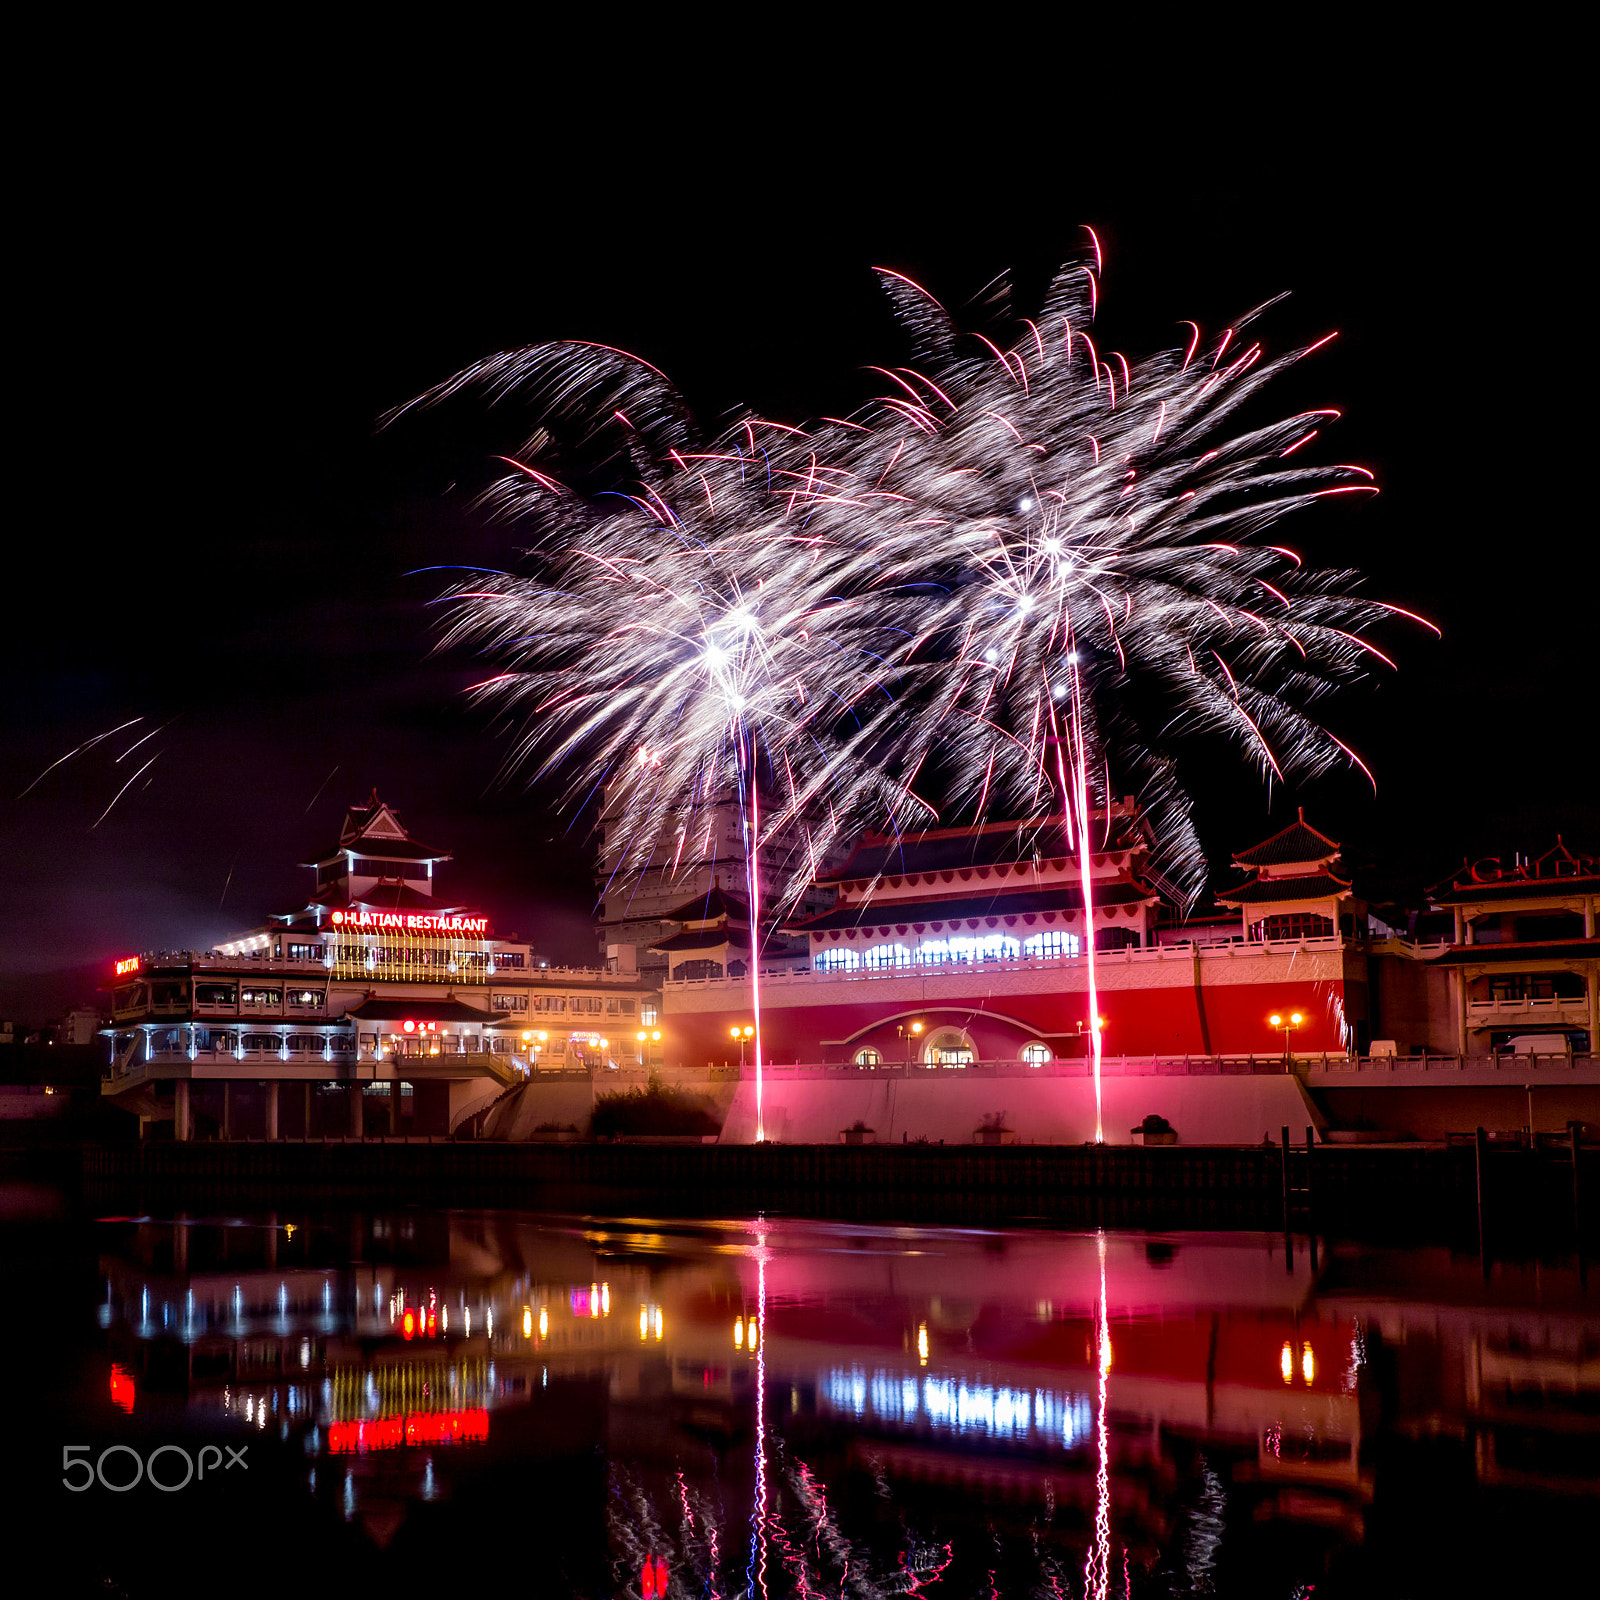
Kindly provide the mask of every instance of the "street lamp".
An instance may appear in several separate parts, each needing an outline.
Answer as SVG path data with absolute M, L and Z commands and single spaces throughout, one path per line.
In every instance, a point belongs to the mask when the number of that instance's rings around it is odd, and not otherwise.
M 905 1063 L 908 1068 L 911 1060 L 912 1041 L 924 1032 L 924 1024 L 920 1019 L 911 1023 L 908 1028 L 905 1024 L 897 1024 L 897 1033 L 905 1042 Z
M 1275 1013 L 1268 1018 L 1271 1027 L 1284 1031 L 1284 1059 L 1287 1064 L 1291 1060 L 1290 1039 L 1292 1031 L 1303 1024 L 1304 1019 L 1302 1013 L 1294 1012 L 1287 1015 Z
M 746 1041 L 753 1037 L 754 1029 L 752 1025 L 736 1026 L 730 1027 L 730 1037 L 739 1043 L 740 1051 L 740 1063 L 741 1070 L 745 1063 L 745 1047 Z

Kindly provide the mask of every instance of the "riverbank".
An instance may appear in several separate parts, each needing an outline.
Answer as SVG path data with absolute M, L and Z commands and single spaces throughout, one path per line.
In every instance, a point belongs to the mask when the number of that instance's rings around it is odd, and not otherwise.
M 224 1203 L 269 1205 L 291 1199 L 349 1199 L 709 1216 L 746 1211 L 859 1220 L 968 1223 L 1031 1221 L 1067 1226 L 1277 1228 L 1285 1223 L 1284 1155 L 1278 1147 L 1031 1146 L 384 1143 L 274 1143 L 86 1146 L 74 1161 L 86 1201 L 103 1210 Z M 1415 1145 L 1296 1148 L 1289 1155 L 1290 1221 L 1297 1227 L 1454 1237 L 1477 1229 L 1478 1165 L 1473 1148 Z M 1492 1219 L 1517 1228 L 1572 1230 L 1574 1174 L 1569 1153 L 1491 1149 L 1485 1156 L 1486 1201 Z M 1590 1196 L 1600 1184 L 1600 1149 L 1580 1152 L 1579 1189 Z

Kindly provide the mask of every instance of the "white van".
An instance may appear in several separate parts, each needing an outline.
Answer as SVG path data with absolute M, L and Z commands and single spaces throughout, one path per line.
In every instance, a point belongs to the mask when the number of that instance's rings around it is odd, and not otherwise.
M 1527 1033 L 1510 1037 L 1498 1049 L 1497 1053 L 1517 1055 L 1570 1055 L 1570 1043 L 1566 1033 Z

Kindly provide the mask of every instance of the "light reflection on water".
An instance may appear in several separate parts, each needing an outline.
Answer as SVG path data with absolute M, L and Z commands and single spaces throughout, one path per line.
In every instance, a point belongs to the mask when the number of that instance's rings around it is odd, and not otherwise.
M 736 1596 L 950 1594 L 1134 1595 L 1292 1589 L 1359 1563 L 1379 1486 L 1374 1464 L 1384 1439 L 1424 1428 L 1460 1440 L 1459 1465 L 1477 1494 L 1600 1495 L 1600 1336 L 1588 1287 L 1570 1267 L 1499 1268 L 1493 1281 L 1445 1250 L 1295 1252 L 1266 1236 L 1090 1234 L 879 1228 L 782 1221 L 682 1224 L 418 1211 L 392 1217 L 138 1221 L 105 1230 L 100 1301 L 106 1407 L 246 1428 L 297 1460 L 306 1503 L 358 1531 L 374 1551 L 425 1547 L 431 1516 L 526 1468 L 600 1452 L 605 1480 L 593 1523 L 570 1530 L 602 1585 L 572 1592 Z

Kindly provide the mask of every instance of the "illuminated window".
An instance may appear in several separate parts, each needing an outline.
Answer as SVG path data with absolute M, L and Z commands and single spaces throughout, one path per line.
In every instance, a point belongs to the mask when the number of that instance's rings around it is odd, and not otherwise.
M 724 976 L 721 963 L 707 959 L 698 959 L 686 961 L 672 968 L 672 977 L 676 980 L 695 980 L 718 979 Z
M 860 953 L 854 949 L 836 945 L 818 952 L 814 960 L 814 969 L 822 971 L 852 970 L 861 967 L 862 961 Z
M 914 960 L 912 949 L 897 943 L 874 946 L 865 951 L 862 958 L 865 966 L 876 969 L 907 966 Z
M 1079 952 L 1079 937 L 1075 934 L 1052 931 L 1032 935 L 1023 941 L 1023 950 L 1026 956 L 1033 959 L 1077 956 Z
M 1025 1046 L 1021 1053 L 1021 1059 L 1031 1065 L 1041 1065 L 1048 1062 L 1052 1059 L 1052 1053 L 1047 1045 L 1040 1042 L 1032 1042 Z
M 865 1048 L 856 1053 L 854 1057 L 854 1063 L 859 1066 L 869 1066 L 874 1067 L 882 1063 L 881 1053 L 877 1049 Z
M 954 963 L 969 963 L 1016 958 L 1021 952 L 1021 942 L 1010 935 L 991 934 L 982 936 L 955 935 L 949 938 L 924 941 L 919 953 L 923 962 L 933 964 Z
M 1250 926 L 1250 938 L 1254 941 L 1268 941 L 1331 937 L 1335 929 L 1331 918 L 1311 913 L 1293 913 L 1268 916 Z
M 925 1049 L 925 1061 L 929 1066 L 963 1066 L 975 1060 L 975 1051 L 969 1038 L 958 1030 L 946 1029 L 933 1033 Z

